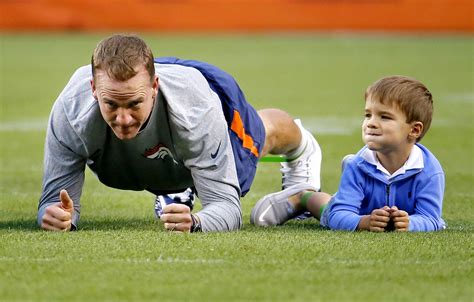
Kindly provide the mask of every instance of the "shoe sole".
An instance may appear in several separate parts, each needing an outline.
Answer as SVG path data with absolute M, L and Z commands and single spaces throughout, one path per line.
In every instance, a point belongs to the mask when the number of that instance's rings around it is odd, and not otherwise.
M 305 190 L 309 190 L 318 191 L 316 187 L 310 184 L 304 183 L 299 183 L 301 184 L 296 184 L 278 192 L 269 194 L 265 196 L 259 200 L 251 211 L 250 222 L 252 224 L 260 226 L 269 226 L 278 225 L 286 222 L 286 220 L 275 224 L 268 224 L 265 220 L 263 224 L 260 220 L 260 217 L 264 211 L 270 210 L 272 205 L 275 201 L 281 200 L 285 197 L 285 201 L 289 197 Z

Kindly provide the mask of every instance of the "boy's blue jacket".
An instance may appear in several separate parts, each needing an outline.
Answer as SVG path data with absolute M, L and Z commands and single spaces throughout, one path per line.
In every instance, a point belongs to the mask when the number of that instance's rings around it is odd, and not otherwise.
M 395 206 L 409 214 L 409 231 L 433 231 L 445 228 L 445 223 L 441 217 L 443 197 L 445 186 L 445 177 L 441 165 L 432 153 L 425 147 L 420 144 L 415 144 L 421 149 L 423 154 L 424 168 L 407 170 L 405 173 L 388 180 L 384 176 L 375 166 L 369 163 L 360 156 L 368 147 L 364 146 L 346 166 L 343 172 L 338 192 L 334 196 L 328 206 L 328 225 L 330 229 L 355 231 L 363 215 L 369 215 L 375 209 L 381 208 L 386 205 L 390 207 Z

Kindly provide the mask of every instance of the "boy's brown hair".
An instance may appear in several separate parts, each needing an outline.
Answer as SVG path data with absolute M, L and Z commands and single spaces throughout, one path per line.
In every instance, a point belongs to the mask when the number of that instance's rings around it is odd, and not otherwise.
M 125 81 L 131 78 L 138 73 L 135 69 L 138 65 L 143 64 L 150 76 L 150 80 L 153 81 L 155 73 L 154 62 L 154 58 L 151 50 L 143 40 L 137 36 L 133 35 L 125 35 L 117 34 L 101 40 L 95 49 L 91 59 L 92 73 L 95 78 L 96 70 L 100 69 L 106 71 L 108 76 L 114 80 Z
M 406 116 L 406 122 L 409 123 L 416 121 L 423 123 L 423 130 L 420 136 L 418 137 L 417 142 L 421 140 L 430 127 L 432 119 L 433 109 L 433 101 L 431 92 L 427 89 L 428 88 L 416 79 L 404 76 L 389 76 L 378 80 L 367 88 L 365 95 L 365 101 L 370 96 L 372 100 L 380 102 L 383 104 L 394 105 L 398 107 Z

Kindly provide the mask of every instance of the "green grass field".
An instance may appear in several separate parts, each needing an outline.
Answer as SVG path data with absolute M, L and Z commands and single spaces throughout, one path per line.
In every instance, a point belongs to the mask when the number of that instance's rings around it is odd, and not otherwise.
M 80 230 L 72 233 L 41 232 L 36 225 L 36 210 L 41 188 L 43 147 L 46 121 L 52 104 L 76 68 L 89 62 L 92 50 L 100 39 L 107 35 L 57 34 L 17 35 L 0 33 L 0 301 L 139 301 L 143 300 L 214 301 L 473 301 L 474 164 L 474 119 L 473 36 L 404 36 L 324 34 L 240 35 L 165 35 L 149 33 L 143 36 L 153 48 L 156 56 L 173 56 L 208 61 L 235 75 L 249 101 L 257 108 L 279 107 L 298 117 L 316 135 L 323 149 L 322 189 L 333 194 L 338 188 L 341 157 L 361 148 L 360 125 L 363 115 L 363 93 L 368 85 L 384 75 L 399 74 L 414 76 L 426 84 L 435 96 L 435 113 L 432 127 L 422 142 L 430 148 L 443 165 L 447 179 L 443 215 L 449 227 L 443 232 L 399 234 L 395 233 L 339 232 L 323 230 L 315 219 L 264 229 L 249 225 L 250 210 L 259 197 L 280 189 L 280 175 L 277 163 L 261 163 L 252 191 L 242 201 L 245 225 L 239 232 L 210 234 L 170 234 L 154 219 L 152 195 L 145 192 L 127 192 L 106 188 L 88 171 L 83 193 Z

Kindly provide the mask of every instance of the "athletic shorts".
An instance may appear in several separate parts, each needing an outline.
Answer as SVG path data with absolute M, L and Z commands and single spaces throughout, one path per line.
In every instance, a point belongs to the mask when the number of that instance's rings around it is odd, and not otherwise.
M 265 131 L 263 123 L 255 109 L 247 102 L 243 93 L 235 80 L 232 76 L 220 69 L 207 63 L 193 60 L 183 60 L 173 57 L 163 57 L 154 59 L 155 63 L 164 64 L 175 64 L 194 68 L 200 71 L 208 82 L 211 88 L 219 97 L 222 104 L 223 113 L 227 122 L 231 142 L 241 191 L 241 196 L 243 196 L 249 191 L 255 175 L 258 161 L 265 142 Z

